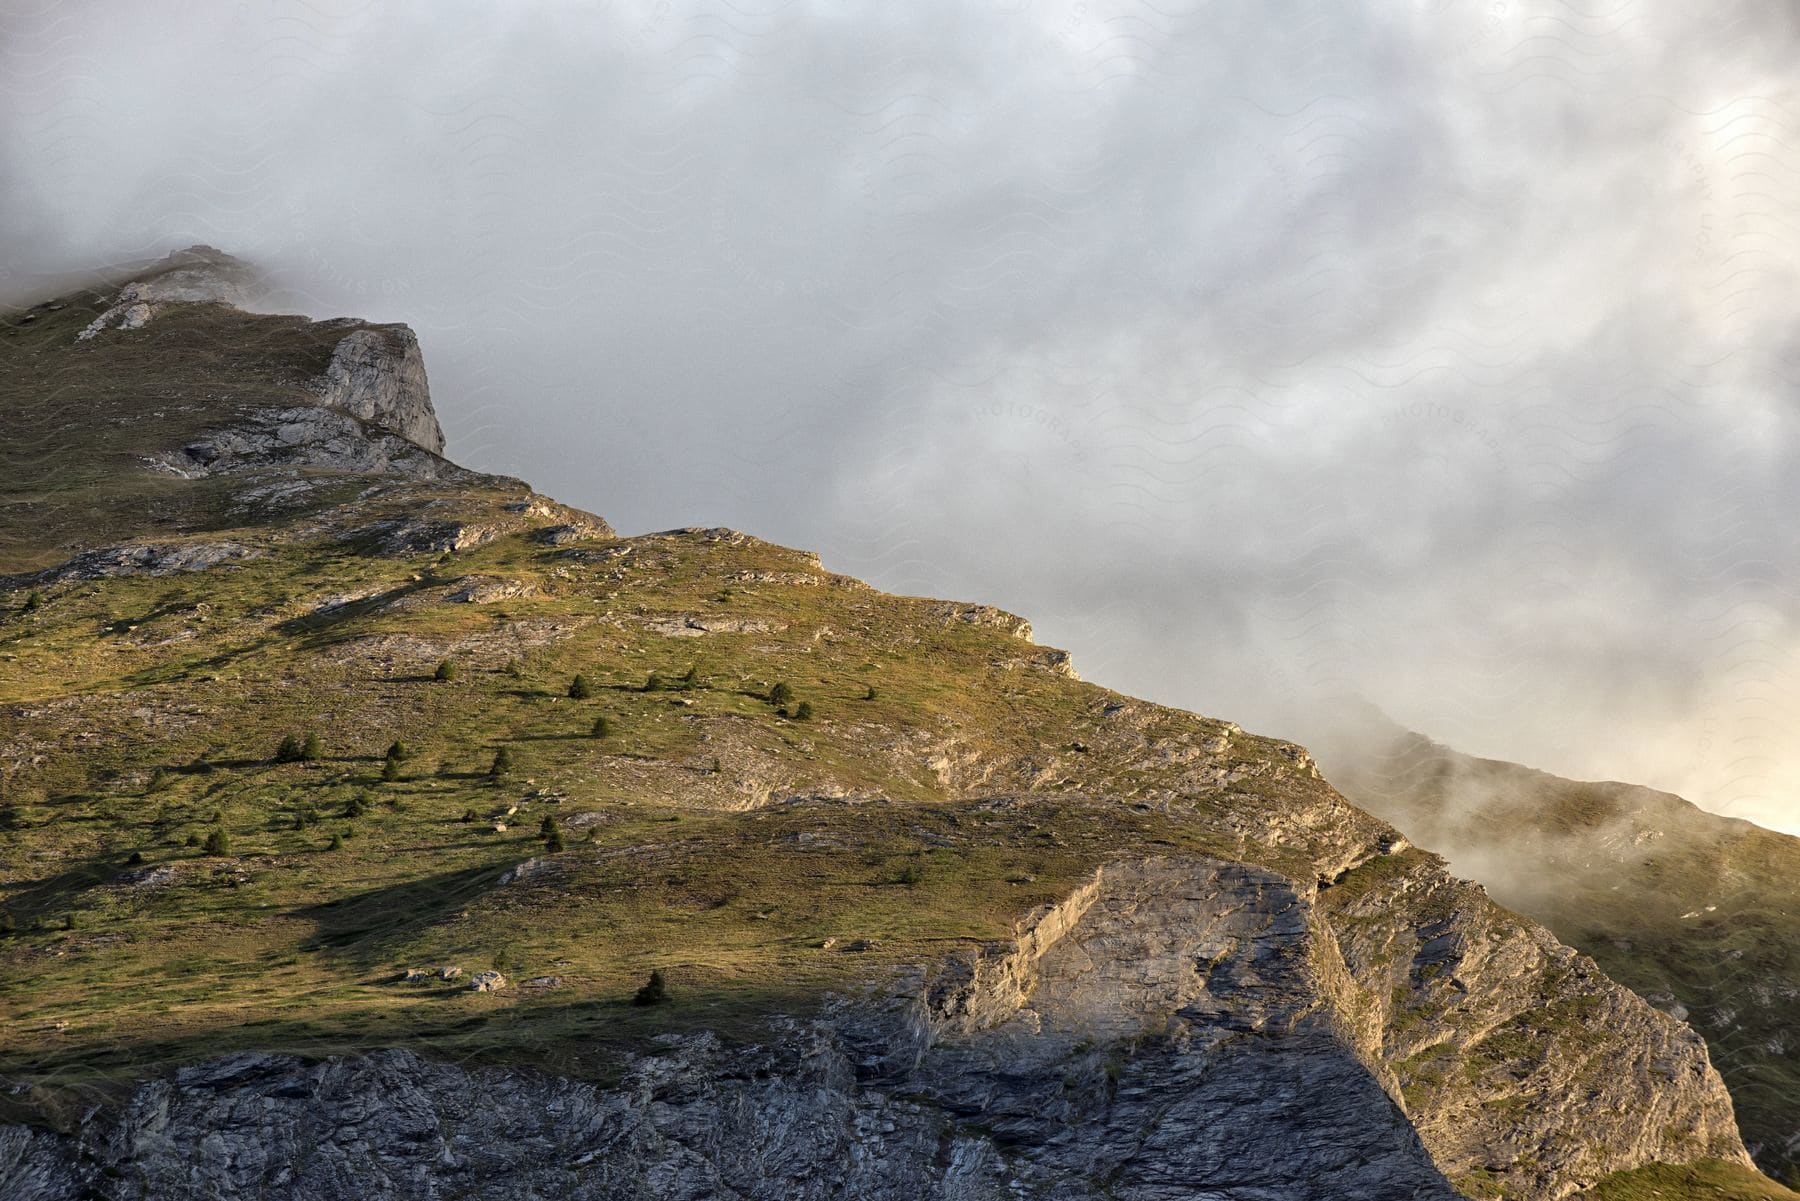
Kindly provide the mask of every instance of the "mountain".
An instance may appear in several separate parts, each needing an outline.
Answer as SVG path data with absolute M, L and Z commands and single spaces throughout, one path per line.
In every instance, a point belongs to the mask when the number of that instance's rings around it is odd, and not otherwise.
M 1088 685 L 1018 617 L 983 605 L 886 595 L 794 551 L 721 527 L 619 537 L 602 519 L 445 460 L 416 338 L 404 327 L 253 313 L 254 270 L 198 247 L 124 278 L 8 316 L 0 327 L 0 513 L 0 927 L 8 972 L 0 1045 L 0 1195 L 25 1201 L 86 1197 L 1167 1199 L 1790 1196 L 1755 1175 L 1702 1038 L 1343 798 L 1300 747 Z
M 1759 1164 L 1774 1176 L 1800 1181 L 1800 839 L 1702 810 L 1677 796 L 1627 784 L 1576 782 L 1514 764 L 1466 756 L 1410 731 L 1377 721 L 1322 755 L 1345 796 L 1447 856 L 1453 870 L 1483 883 L 1500 902 L 1532 917 L 1596 960 L 1608 974 L 1702 1032 L 1733 1095 L 1745 1139 Z

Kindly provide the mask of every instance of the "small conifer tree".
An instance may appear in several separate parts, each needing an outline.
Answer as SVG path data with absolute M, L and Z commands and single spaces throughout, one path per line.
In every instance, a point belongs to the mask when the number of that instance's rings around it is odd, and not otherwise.
M 648 676 L 643 691 L 648 692 L 655 692 L 664 689 L 664 682 L 659 672 L 651 671 Z
M 596 718 L 591 728 L 591 736 L 597 739 L 607 737 L 611 732 L 611 725 L 607 716 L 601 715 Z
M 316 762 L 323 758 L 323 748 L 320 740 L 315 732 L 309 732 L 306 737 L 301 749 L 300 756 L 301 760 L 307 762 Z
M 795 710 L 794 715 L 794 720 L 801 721 L 806 721 L 811 719 L 813 712 L 811 703 L 807 701 L 802 701 Z
M 870 701 L 877 699 L 878 695 L 877 689 L 872 685 L 867 688 L 864 699 Z
M 691 689 L 698 686 L 699 680 L 697 666 L 691 665 L 680 679 L 680 683 L 684 689 Z
M 388 758 L 384 760 L 381 776 L 383 782 L 394 782 L 400 780 L 400 761 L 393 758 Z
M 567 694 L 570 699 L 581 700 L 590 699 L 593 694 L 593 689 L 587 677 L 583 674 L 577 673 L 571 682 Z
M 667 999 L 667 988 L 663 973 L 659 970 L 652 970 L 647 982 L 634 994 L 632 1005 L 643 1007 L 660 1004 Z
M 453 662 L 447 659 L 440 662 L 434 673 L 434 678 L 439 681 L 454 681 L 457 676 L 457 668 Z
M 488 773 L 491 779 L 498 780 L 504 778 L 514 770 L 514 760 L 511 748 L 503 746 L 496 751 Z
M 27 596 L 23 607 L 25 613 L 36 612 L 43 604 L 42 592 L 33 589 Z
M 147 791 L 152 792 L 160 791 L 168 786 L 169 778 L 167 771 L 159 765 L 153 772 L 147 787 Z
M 186 837 L 184 845 L 191 848 L 200 846 L 202 841 L 197 832 L 190 832 Z
M 778 682 L 771 687 L 768 696 L 768 703 L 773 706 L 784 707 L 793 700 L 793 691 L 790 685 L 785 682 Z
M 284 736 L 277 748 L 274 759 L 278 763 L 289 763 L 301 761 L 304 749 L 302 742 L 294 735 L 290 733 Z
M 224 856 L 230 854 L 230 841 L 229 836 L 223 828 L 215 828 L 208 835 L 202 847 L 205 854 L 213 856 Z
M 342 850 L 345 844 L 341 833 L 333 833 L 327 848 L 332 851 L 337 851 Z
M 403 761 L 410 757 L 410 751 L 401 740 L 394 740 L 385 752 L 385 759 L 397 762 Z

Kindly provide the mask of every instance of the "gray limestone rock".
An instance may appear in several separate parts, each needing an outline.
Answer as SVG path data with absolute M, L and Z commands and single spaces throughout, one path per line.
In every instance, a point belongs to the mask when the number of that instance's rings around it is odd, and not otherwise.
M 337 345 L 326 371 L 314 386 L 322 404 L 349 413 L 391 431 L 436 454 L 443 452 L 446 443 L 429 397 L 425 368 L 416 335 L 405 325 L 361 326 L 345 336 Z

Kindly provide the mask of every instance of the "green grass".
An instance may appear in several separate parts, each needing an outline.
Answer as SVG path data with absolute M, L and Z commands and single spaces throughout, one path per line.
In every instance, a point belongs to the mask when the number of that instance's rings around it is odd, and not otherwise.
M 1798 1201 L 1800 1195 L 1748 1169 L 1718 1161 L 1702 1161 L 1695 1164 L 1681 1166 L 1655 1165 L 1610 1177 L 1600 1183 L 1589 1195 L 1596 1201 Z
M 1218 819 L 1292 786 L 1268 778 L 1263 740 L 1239 735 L 1231 752 L 1263 774 L 1203 805 L 1135 807 L 1112 800 L 1169 780 L 1116 752 L 1141 746 L 1139 730 L 1107 721 L 1109 694 L 1031 665 L 1038 650 L 998 630 L 941 620 L 934 604 L 840 584 L 729 584 L 747 573 L 824 576 L 806 555 L 759 543 L 658 536 L 559 550 L 518 535 L 454 557 L 364 557 L 331 542 L 273 545 L 263 557 L 203 575 L 59 583 L 28 613 L 18 595 L 0 620 L 0 707 L 30 719 L 46 758 L 6 778 L 0 848 L 0 904 L 19 927 L 6 949 L 32 986 L 7 998 L 0 1074 L 99 1083 L 232 1045 L 317 1050 L 401 1043 L 564 1062 L 571 1023 L 605 1012 L 605 1038 L 578 1038 L 593 1071 L 652 1026 L 690 1019 L 753 1030 L 772 997 L 808 996 L 1009 934 L 1020 914 L 1065 895 L 1111 855 L 1147 847 L 1241 855 Z M 388 982 L 403 968 L 450 964 L 563 981 L 542 993 L 400 988 Z M 661 618 L 722 613 L 755 619 L 766 629 L 688 639 L 656 632 Z M 569 844 L 547 878 L 499 884 L 506 870 L 542 854 L 538 824 L 555 814 Z M 490 606 L 446 600 L 471 575 L 531 582 L 536 594 Z M 1221 724 L 1144 707 L 1159 738 L 1211 743 Z M 654 968 L 665 971 L 676 1001 L 620 1020 L 616 1010 Z M 765 699 L 777 679 L 815 707 L 811 722 L 783 720 Z M 273 763 L 278 742 L 314 733 L 323 746 L 317 763 Z M 1305 847 L 1260 849 L 1271 867 L 1310 871 Z M 1062 787 L 1013 806 L 968 799 L 1029 792 L 1049 777 Z M 384 751 L 396 739 L 410 748 L 397 780 L 383 782 Z M 208 857 L 187 840 L 226 830 L 232 854 Z M 366 592 L 385 599 L 320 613 L 321 597 Z M 694 687 L 645 692 L 650 671 L 675 681 L 693 667 Z M 516 761 L 505 781 L 485 774 L 500 747 Z M 576 671 L 592 683 L 591 700 L 566 697 Z M 162 885 L 127 882 L 159 867 L 174 874 Z M 431 678 L 445 657 L 460 666 L 454 681 Z M 465 1022 L 517 1009 L 516 1020 Z

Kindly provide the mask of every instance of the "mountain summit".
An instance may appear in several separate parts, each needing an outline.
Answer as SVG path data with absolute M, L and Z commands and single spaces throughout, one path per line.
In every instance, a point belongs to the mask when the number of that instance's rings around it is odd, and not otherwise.
M 721 527 L 619 537 L 601 519 L 445 460 L 415 340 L 406 327 L 250 313 L 232 304 L 233 263 L 200 249 L 137 279 L 39 305 L 0 326 L 0 408 L 7 416 L 0 579 L 0 916 L 11 986 L 0 1034 L 0 1194 L 18 1201 L 262 1196 L 941 1201 L 1560 1197 L 1705 1180 L 1764 1197 L 1701 1037 L 1339 795 L 1300 747 L 1086 684 L 1017 617 L 983 605 L 885 595 L 817 559 Z

